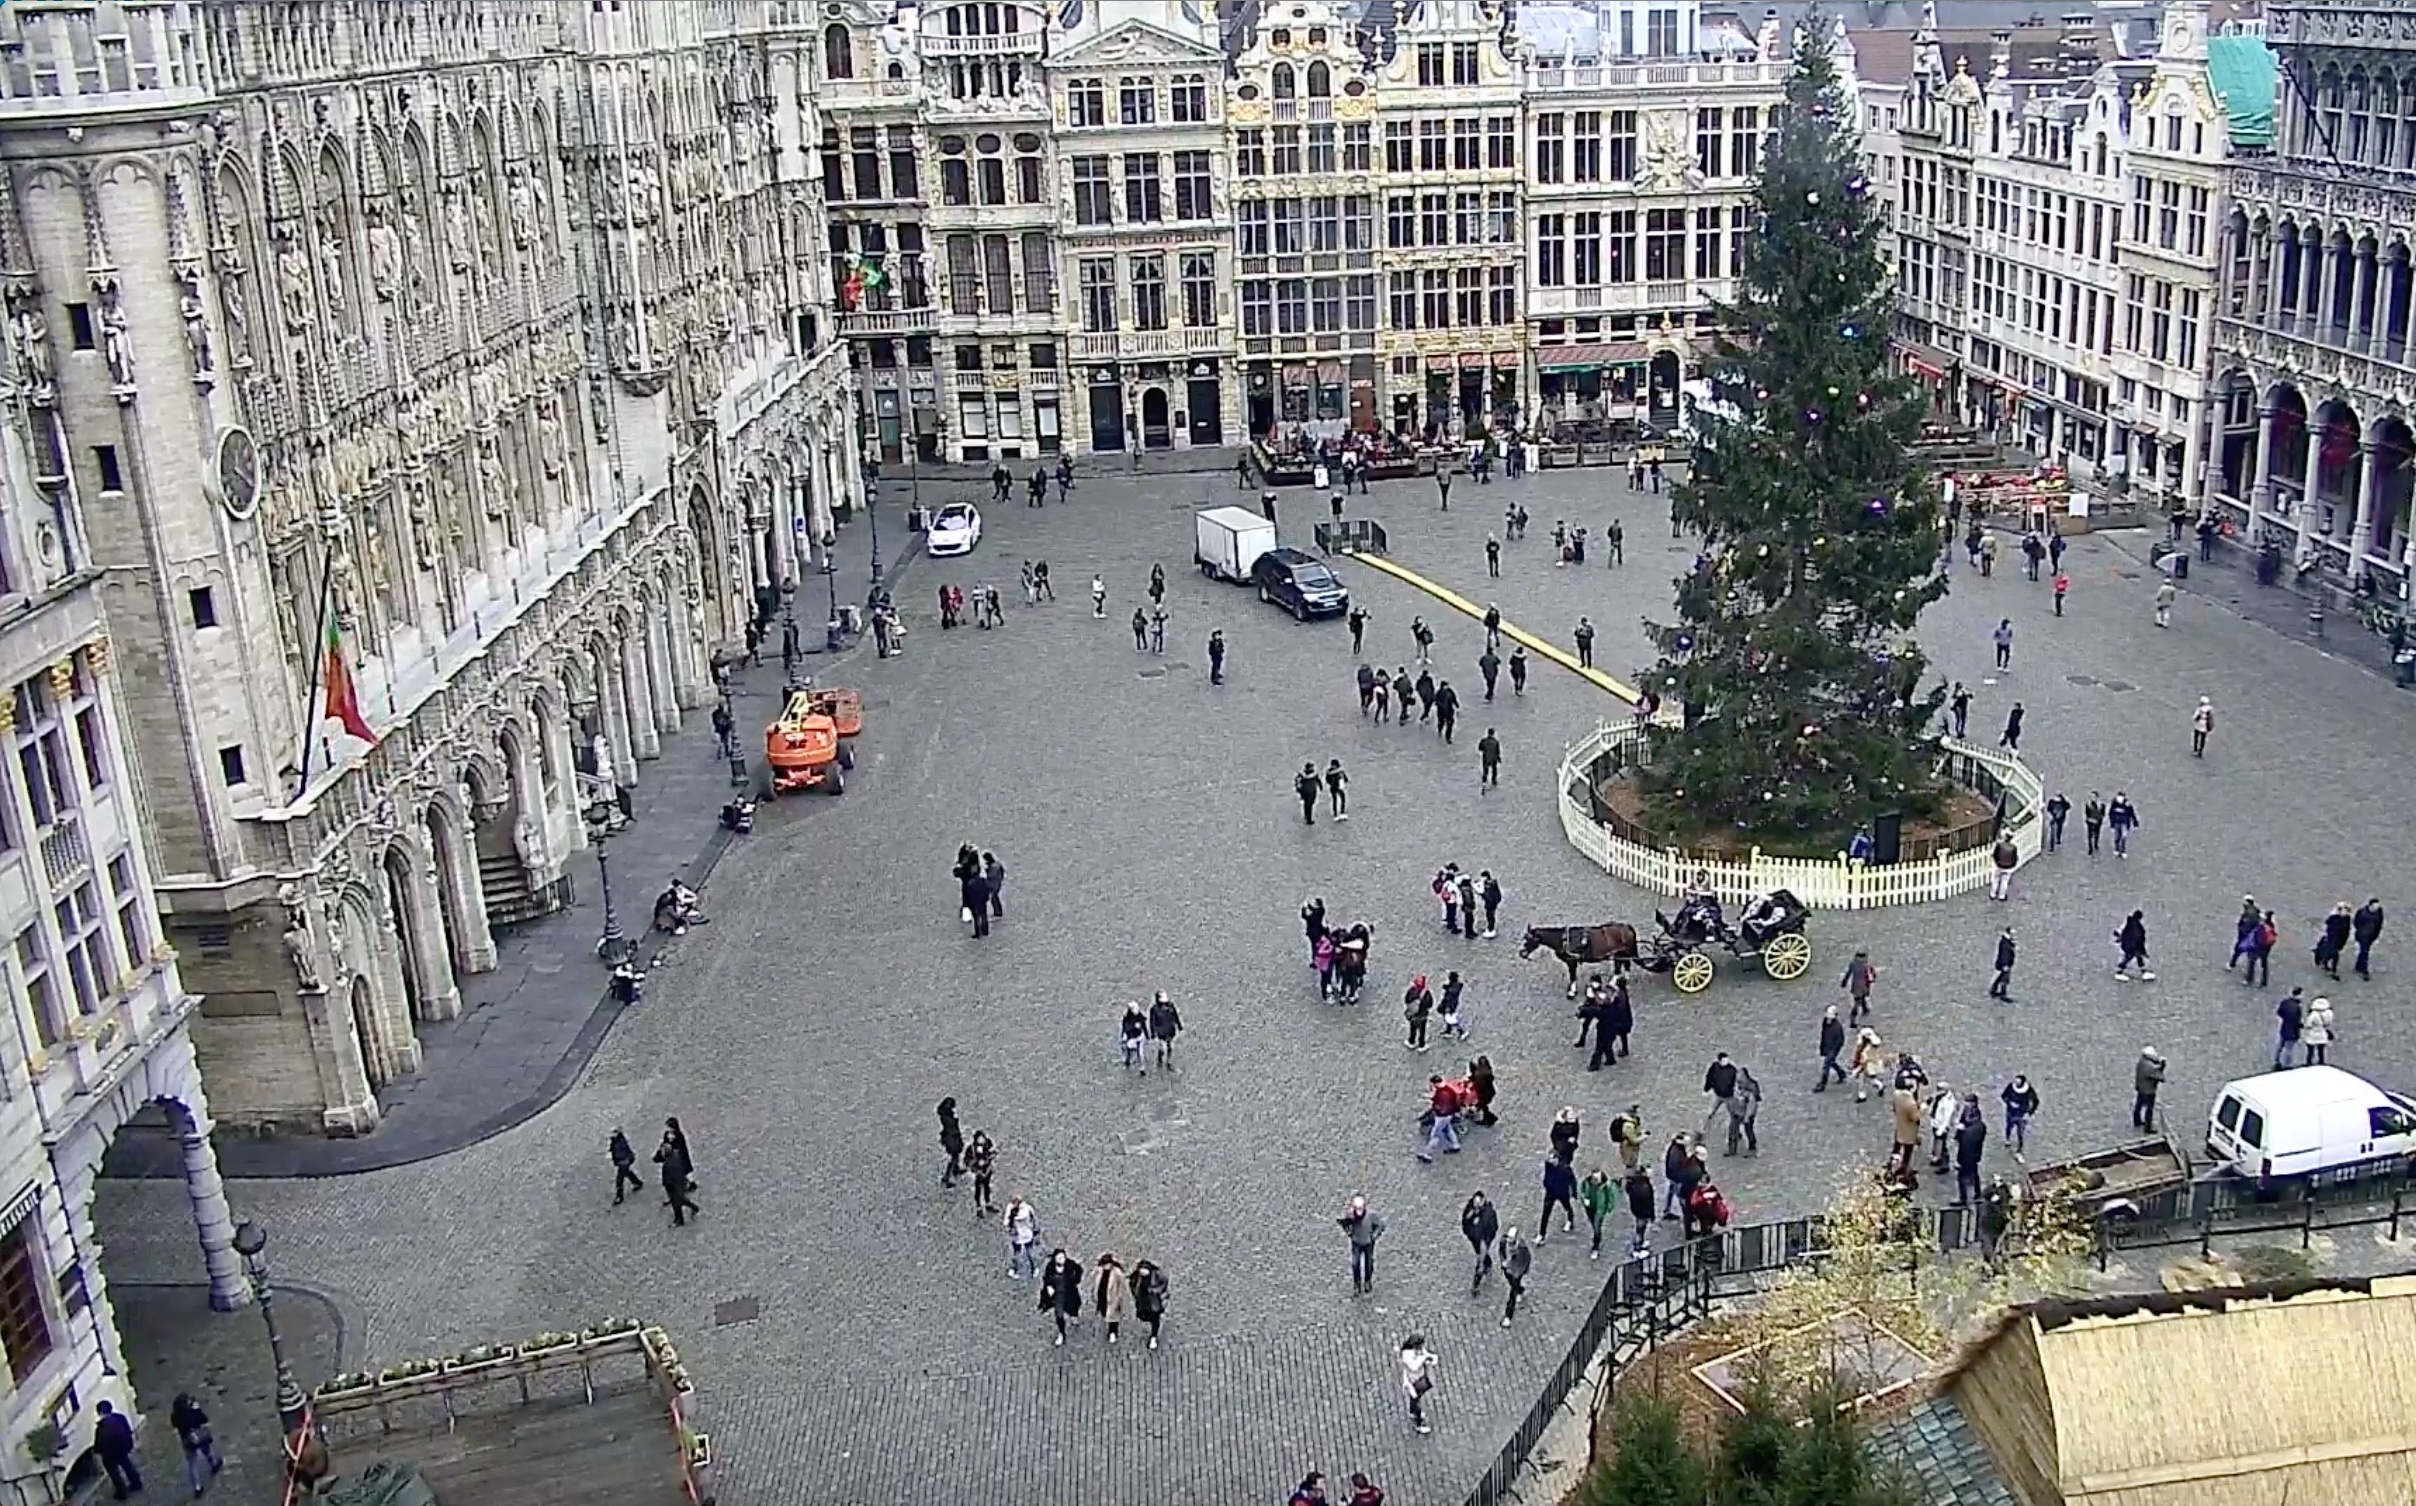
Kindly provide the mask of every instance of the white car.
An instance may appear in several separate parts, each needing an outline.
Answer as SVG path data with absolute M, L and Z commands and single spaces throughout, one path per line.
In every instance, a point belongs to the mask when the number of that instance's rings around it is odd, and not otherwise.
M 926 537 L 928 554 L 933 557 L 969 555 L 981 539 L 982 523 L 977 507 L 966 503 L 953 503 L 942 507 L 929 524 Z

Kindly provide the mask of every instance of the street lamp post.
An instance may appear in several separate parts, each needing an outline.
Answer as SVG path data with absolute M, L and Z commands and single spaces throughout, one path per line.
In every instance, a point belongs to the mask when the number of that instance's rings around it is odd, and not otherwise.
M 629 958 L 636 945 L 621 931 L 609 878 L 607 851 L 611 819 L 616 807 L 610 798 L 600 795 L 585 806 L 583 813 L 591 843 L 594 847 L 598 864 L 600 892 L 604 911 L 601 936 L 596 946 L 596 955 L 606 966 L 617 966 Z
M 307 1401 L 285 1353 L 273 1308 L 271 1273 L 266 1259 L 267 1233 L 260 1225 L 248 1219 L 240 1221 L 234 1233 L 233 1246 L 242 1261 L 249 1284 L 267 1331 L 275 1377 L 275 1399 L 281 1430 L 290 1451 L 306 1424 Z

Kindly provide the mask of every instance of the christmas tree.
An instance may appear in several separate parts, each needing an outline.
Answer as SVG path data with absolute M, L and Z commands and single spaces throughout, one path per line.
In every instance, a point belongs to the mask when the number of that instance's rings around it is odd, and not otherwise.
M 1712 400 L 1696 404 L 1691 476 L 1673 495 L 1673 520 L 1702 539 L 1702 553 L 1677 584 L 1674 622 L 1645 624 L 1659 655 L 1652 686 L 1687 725 L 1656 729 L 1644 787 L 1653 821 L 1674 838 L 1709 838 L 1824 854 L 1879 812 L 1931 815 L 1942 798 L 1935 743 L 1926 735 L 1945 690 L 1922 687 L 1927 663 L 1910 636 L 1922 610 L 1945 594 L 1940 506 L 1932 481 L 1910 457 L 1924 409 L 1911 383 L 1888 368 L 1891 291 L 1881 252 L 1882 223 L 1858 158 L 1856 115 L 1834 69 L 1827 22 L 1814 16 L 1800 32 L 1787 100 L 1765 149 L 1737 303 L 1720 311 L 1724 332 L 1706 372 Z

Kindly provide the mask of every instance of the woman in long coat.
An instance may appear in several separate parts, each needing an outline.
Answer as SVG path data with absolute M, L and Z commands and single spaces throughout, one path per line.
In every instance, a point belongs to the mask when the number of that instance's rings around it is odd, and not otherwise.
M 1114 1254 L 1104 1253 L 1097 1259 L 1094 1305 L 1105 1324 L 1108 1343 L 1115 1344 L 1118 1340 L 1121 1322 L 1131 1314 L 1131 1286 L 1124 1269 Z
M 1082 1267 L 1061 1247 L 1052 1251 L 1041 1273 L 1039 1309 L 1052 1315 L 1056 1328 L 1055 1345 L 1064 1345 L 1068 1322 L 1078 1317 L 1083 1305 Z
M 1135 1313 L 1149 1330 L 1149 1348 L 1158 1348 L 1160 1326 L 1166 1310 L 1168 1283 L 1165 1272 L 1153 1262 L 1145 1259 L 1135 1263 L 1130 1278 Z

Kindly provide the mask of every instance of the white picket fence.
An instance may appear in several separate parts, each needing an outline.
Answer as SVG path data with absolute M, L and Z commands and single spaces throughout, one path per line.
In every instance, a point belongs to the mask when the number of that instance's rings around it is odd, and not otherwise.
M 1560 765 L 1558 792 L 1564 831 L 1571 845 L 1617 879 L 1657 894 L 1677 897 L 1695 886 L 1704 874 L 1725 905 L 1733 907 L 1784 886 L 1814 909 L 1852 910 L 1932 902 L 1985 887 L 1993 861 L 1989 847 L 1981 847 L 1940 858 L 1873 867 L 1849 863 L 1843 855 L 1827 860 L 1774 857 L 1755 849 L 1746 861 L 1714 861 L 1676 849 L 1651 848 L 1619 838 L 1595 820 L 1588 782 L 1594 761 L 1605 752 L 1635 748 L 1645 737 L 1643 723 L 1633 718 L 1604 724 L 1569 747 Z M 1985 767 L 2005 789 L 2008 829 L 2021 864 L 2039 855 L 2044 838 L 2043 783 L 2018 758 L 1949 738 L 1942 743 L 1949 756 Z

